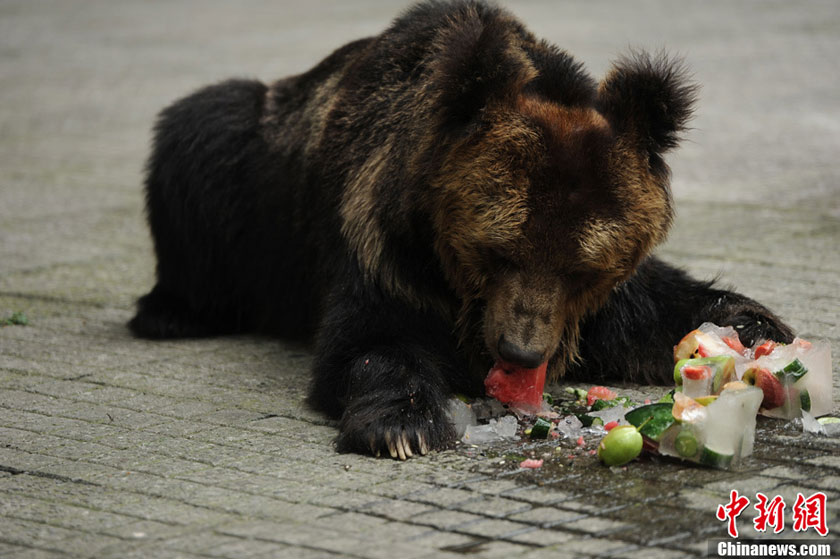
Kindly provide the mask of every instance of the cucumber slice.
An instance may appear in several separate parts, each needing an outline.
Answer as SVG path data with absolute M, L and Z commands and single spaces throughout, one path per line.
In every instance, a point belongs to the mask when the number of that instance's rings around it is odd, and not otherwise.
M 593 411 L 599 411 L 606 408 L 612 407 L 616 404 L 613 401 L 609 400 L 598 399 L 593 402 L 591 409 Z
M 584 427 L 597 426 L 603 426 L 604 424 L 603 419 L 599 417 L 586 414 L 579 414 L 575 416 L 581 421 L 581 423 Z
M 692 457 L 697 453 L 698 447 L 698 441 L 690 429 L 682 429 L 674 440 L 674 447 L 678 454 L 683 457 Z
M 615 407 L 620 405 L 624 407 L 631 407 L 635 404 L 626 397 L 624 396 L 620 396 L 610 400 L 596 399 L 591 406 L 591 411 L 599 411 L 608 408 Z
M 732 462 L 735 455 L 715 451 L 707 447 L 704 447 L 700 454 L 699 461 L 701 464 L 721 469 L 728 469 Z
M 535 422 L 530 431 L 530 438 L 535 439 L 543 439 L 547 438 L 547 437 L 552 425 L 551 422 L 541 417 L 538 417 Z
M 656 403 L 642 406 L 630 411 L 625 414 L 625 420 L 639 428 L 639 432 L 646 437 L 656 442 L 658 442 L 665 431 L 676 421 L 672 413 L 673 404 L 669 403 Z
M 572 395 L 576 400 L 583 400 L 585 403 L 587 396 L 587 391 L 579 388 L 570 387 L 566 387 L 565 392 Z
M 809 412 L 811 408 L 811 399 L 808 390 L 802 389 L 799 396 L 800 398 L 800 406 L 803 411 Z
M 808 370 L 798 358 L 795 358 L 792 362 L 787 365 L 781 370 L 774 373 L 778 379 L 787 384 L 793 384 L 806 374 L 807 374 Z

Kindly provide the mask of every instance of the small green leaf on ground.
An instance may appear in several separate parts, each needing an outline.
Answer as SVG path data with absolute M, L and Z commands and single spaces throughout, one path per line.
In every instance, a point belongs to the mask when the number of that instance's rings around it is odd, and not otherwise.
M 0 326 L 10 326 L 12 325 L 25 326 L 29 324 L 29 320 L 25 313 L 19 311 L 13 313 L 10 317 L 0 320 Z

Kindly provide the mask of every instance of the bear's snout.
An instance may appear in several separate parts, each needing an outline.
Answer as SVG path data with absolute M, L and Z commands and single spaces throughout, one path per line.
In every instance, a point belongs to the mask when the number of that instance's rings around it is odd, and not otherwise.
M 545 361 L 545 351 L 532 349 L 518 345 L 506 339 L 504 333 L 499 337 L 498 348 L 498 353 L 502 360 L 508 363 L 527 369 L 535 369 Z
M 535 368 L 551 358 L 557 349 L 564 326 L 565 315 L 562 292 L 559 282 L 549 280 L 539 281 L 536 275 L 522 271 L 505 274 L 498 279 L 488 299 L 484 320 L 484 335 L 487 348 L 494 358 L 524 368 Z

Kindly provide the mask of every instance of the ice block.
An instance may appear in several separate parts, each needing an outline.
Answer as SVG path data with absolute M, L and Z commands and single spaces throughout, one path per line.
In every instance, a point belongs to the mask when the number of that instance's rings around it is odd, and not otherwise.
M 744 381 L 761 388 L 765 395 L 761 413 L 768 416 L 790 419 L 801 416 L 802 409 L 816 417 L 831 412 L 833 408 L 832 392 L 831 352 L 829 343 L 822 341 L 813 343 L 797 338 L 793 343 L 786 345 L 778 345 L 768 354 L 762 355 L 749 363 L 743 377 Z
M 737 333 L 733 327 L 721 327 L 709 322 L 700 325 L 697 329 L 690 332 L 674 347 L 674 360 L 678 361 L 682 359 L 723 355 L 729 355 L 733 357 L 748 357 L 748 351 L 740 341 Z
M 674 348 L 675 366 L 674 377 L 679 390 L 690 397 L 700 398 L 703 392 L 710 395 L 717 394 L 727 382 L 738 379 L 760 388 L 764 395 L 760 413 L 764 415 L 789 419 L 801 416 L 803 410 L 817 416 L 828 413 L 833 409 L 831 359 L 829 342 L 809 342 L 797 337 L 790 345 L 762 340 L 750 348 L 744 348 L 734 328 L 705 323 L 684 337 Z M 708 373 L 713 375 L 710 383 Z
M 645 439 L 645 448 L 666 455 L 716 468 L 727 469 L 737 466 L 741 459 L 752 454 L 755 435 L 756 416 L 763 397 L 761 389 L 740 383 L 732 383 L 705 407 L 681 393 L 675 394 L 675 402 L 672 406 L 670 417 L 667 412 L 667 404 L 658 403 L 636 409 L 626 415 L 628 422 L 637 426 Z

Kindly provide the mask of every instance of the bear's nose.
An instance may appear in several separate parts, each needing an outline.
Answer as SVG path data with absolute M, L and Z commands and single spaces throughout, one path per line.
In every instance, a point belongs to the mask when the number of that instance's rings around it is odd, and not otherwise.
M 524 349 L 506 340 L 503 334 L 499 338 L 498 348 L 499 356 L 505 361 L 518 366 L 529 369 L 535 368 L 542 364 L 543 358 L 542 352 Z

